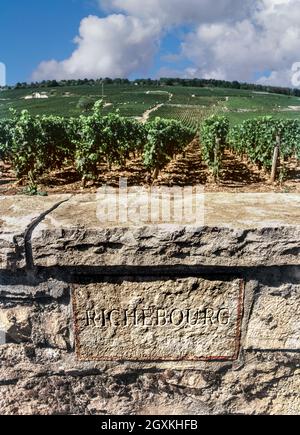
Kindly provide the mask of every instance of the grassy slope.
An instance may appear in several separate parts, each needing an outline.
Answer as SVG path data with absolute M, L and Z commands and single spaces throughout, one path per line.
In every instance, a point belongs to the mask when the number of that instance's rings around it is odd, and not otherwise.
M 33 90 L 33 92 L 39 92 L 46 91 L 50 98 L 43 100 L 36 99 L 30 100 L 24 100 L 24 96 L 32 94 L 32 90 L 19 90 L 5 91 L 0 93 L 0 118 L 9 117 L 9 107 L 19 110 L 27 109 L 33 114 L 55 114 L 65 116 L 77 116 L 82 113 L 77 107 L 80 98 L 85 96 L 97 100 L 102 98 L 102 86 L 84 86 L 65 87 L 50 89 L 45 88 Z M 110 103 L 113 105 L 104 109 L 105 113 L 119 109 L 121 114 L 125 116 L 141 116 L 143 112 L 159 103 L 163 103 L 167 101 L 169 97 L 167 93 L 152 94 L 147 94 L 147 89 L 143 89 L 132 86 L 117 86 L 111 85 L 104 88 L 105 95 L 104 99 L 106 103 Z
M 227 115 L 233 125 L 246 119 L 259 116 L 270 115 L 283 118 L 300 119 L 300 111 L 288 111 L 288 106 L 300 106 L 300 98 L 291 97 L 274 94 L 259 94 L 249 91 L 231 89 L 174 87 L 155 88 L 130 85 L 106 85 L 104 102 L 112 104 L 104 109 L 104 114 L 118 109 L 123 116 L 140 116 L 148 109 L 160 103 L 164 103 L 167 105 L 151 115 L 185 120 L 189 118 L 190 111 L 190 120 L 195 126 L 206 110 L 216 110 Z M 95 100 L 100 99 L 102 95 L 102 86 L 84 86 L 66 87 L 49 89 L 45 88 L 33 90 L 35 92 L 47 91 L 50 99 L 42 100 L 23 100 L 24 96 L 32 94 L 32 90 L 15 90 L 0 92 L 0 119 L 9 117 L 9 107 L 19 110 L 27 109 L 34 114 L 55 114 L 65 116 L 78 116 L 81 112 L 77 107 L 79 99 L 84 96 L 89 97 Z M 170 103 L 168 92 L 174 94 Z M 178 107 L 178 105 L 189 106 L 191 107 Z

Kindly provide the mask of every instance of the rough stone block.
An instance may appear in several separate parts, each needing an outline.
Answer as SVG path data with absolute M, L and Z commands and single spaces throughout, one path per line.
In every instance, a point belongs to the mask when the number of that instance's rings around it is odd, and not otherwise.
M 78 357 L 83 360 L 125 360 L 144 361 L 163 360 L 168 361 L 185 360 L 233 360 L 239 357 L 241 325 L 243 310 L 244 287 L 242 280 L 224 281 L 217 281 L 192 278 L 181 279 L 157 280 L 141 282 L 125 280 L 113 283 L 106 283 L 76 286 L 73 295 L 77 351 Z
M 285 350 L 300 351 L 300 285 L 296 285 L 286 284 L 285 286 L 277 288 L 265 288 L 256 296 L 248 326 L 245 347 L 246 349 Z

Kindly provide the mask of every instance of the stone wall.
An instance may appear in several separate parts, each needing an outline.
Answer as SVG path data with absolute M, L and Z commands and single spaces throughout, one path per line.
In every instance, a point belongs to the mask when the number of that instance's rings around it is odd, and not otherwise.
M 43 198 L 0 197 L 0 414 L 296 414 L 300 414 L 300 237 L 299 216 L 300 198 L 296 195 L 247 194 L 243 195 L 210 194 L 205 196 L 205 220 L 199 225 L 149 225 L 129 227 L 103 225 L 97 218 L 97 198 L 93 195 L 64 196 Z

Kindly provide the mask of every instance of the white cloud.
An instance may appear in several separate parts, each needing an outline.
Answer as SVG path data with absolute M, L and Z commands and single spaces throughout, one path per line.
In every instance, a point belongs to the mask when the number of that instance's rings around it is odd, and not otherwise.
M 155 20 L 148 20 L 146 22 L 137 17 L 127 16 L 119 14 L 113 14 L 105 18 L 101 18 L 94 16 L 90 16 L 82 20 L 79 31 L 79 35 L 75 40 L 77 47 L 70 58 L 59 62 L 55 60 L 46 61 L 41 63 L 33 75 L 33 80 L 54 79 L 90 78 L 101 77 L 125 77 L 138 70 L 145 69 L 150 66 L 153 57 L 158 48 L 160 32 L 160 28 Z
M 164 26 L 168 26 L 186 23 L 193 23 L 208 22 L 222 20 L 229 20 L 246 15 L 253 0 L 98 0 L 100 5 L 108 11 L 117 10 L 136 16 L 143 18 L 155 18 Z
M 253 81 L 260 71 L 262 75 L 261 82 L 279 85 L 291 85 L 291 68 L 293 63 L 299 60 L 300 28 L 299 24 L 300 12 L 300 0 L 260 0 L 248 18 L 236 21 L 233 25 L 225 22 L 221 23 L 210 23 L 200 24 L 195 31 L 189 33 L 181 45 L 182 55 L 191 61 L 197 70 L 196 76 L 233 80 L 237 79 L 241 81 Z M 262 72 L 269 71 L 269 75 Z
M 6 67 L 4 63 L 0 62 L 0 86 L 5 86 L 6 84 Z
M 294 74 L 291 69 L 287 69 L 287 70 L 276 71 L 272 71 L 269 75 L 265 75 L 260 78 L 257 82 L 260 84 L 272 86 L 282 86 L 291 87 L 293 83 L 293 76 Z
M 161 61 L 174 63 L 174 67 L 163 66 L 159 72 L 185 77 L 199 77 L 246 81 L 255 81 L 260 74 L 259 82 L 292 86 L 290 70 L 294 62 L 300 61 L 300 28 L 299 24 L 300 14 L 300 0 L 135 0 L 98 0 L 101 7 L 112 14 L 103 19 L 92 15 L 82 20 L 79 31 L 79 35 L 75 40 L 77 47 L 69 58 L 60 62 L 55 60 L 42 62 L 34 74 L 34 80 L 53 78 L 59 79 L 108 76 L 115 77 L 120 76 L 124 77 L 134 73 L 146 73 L 157 51 L 162 38 L 169 29 L 175 26 L 189 24 L 190 31 L 182 35 L 180 53 L 170 53 Z M 190 66 L 183 69 L 177 68 L 176 63 L 187 59 Z

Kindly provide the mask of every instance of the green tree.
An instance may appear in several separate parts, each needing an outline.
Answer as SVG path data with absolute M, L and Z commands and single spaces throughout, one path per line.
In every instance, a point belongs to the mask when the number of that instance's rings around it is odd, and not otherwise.
M 91 111 L 95 103 L 95 100 L 89 97 L 84 96 L 79 99 L 77 106 L 78 109 L 83 112 L 86 113 Z

